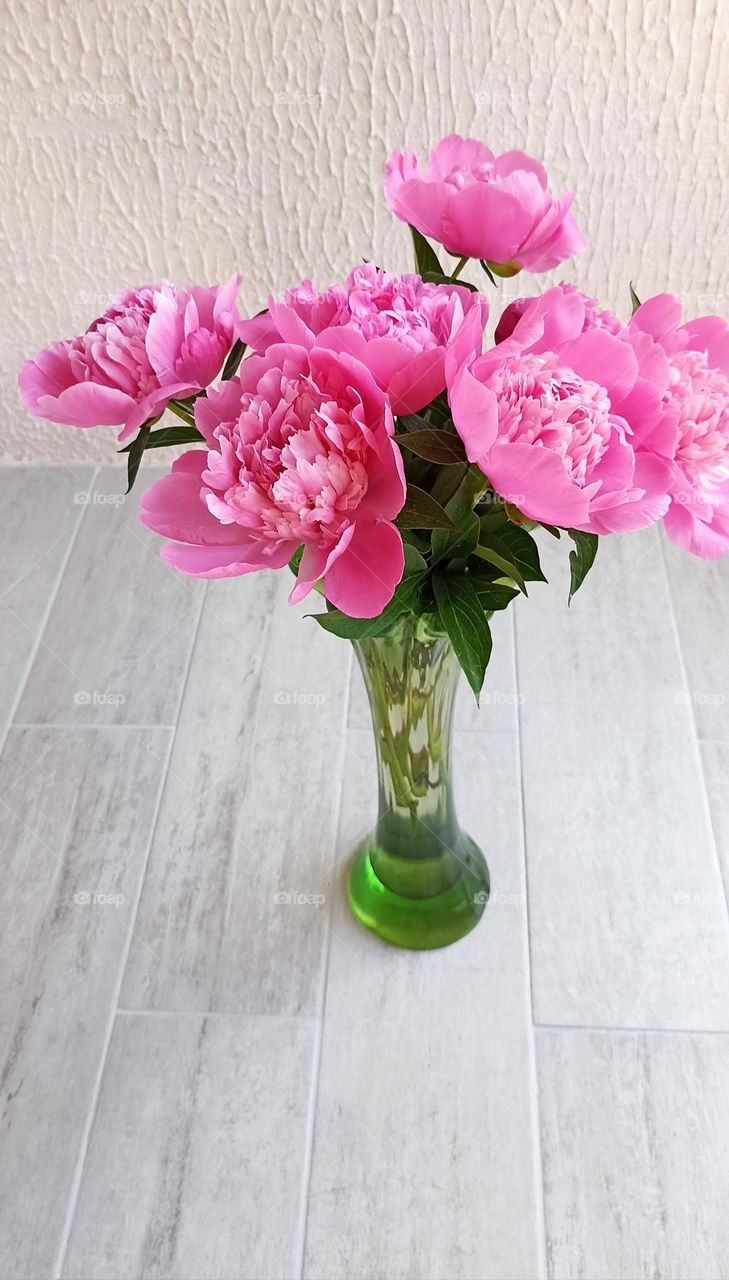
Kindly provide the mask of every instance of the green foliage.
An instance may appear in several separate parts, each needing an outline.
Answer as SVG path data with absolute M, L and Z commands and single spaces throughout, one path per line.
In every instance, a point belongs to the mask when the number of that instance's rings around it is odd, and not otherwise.
M 575 544 L 575 548 L 570 551 L 570 563 L 571 577 L 569 597 L 569 603 L 576 592 L 582 584 L 594 562 L 598 546 L 598 538 L 596 534 L 582 532 L 575 530 L 568 530 L 569 536 Z
M 405 613 L 420 612 L 419 592 L 426 573 L 425 560 L 415 548 L 404 544 L 405 564 L 404 575 L 388 605 L 376 618 L 353 618 L 330 606 L 326 613 L 312 615 L 322 628 L 341 638 L 352 640 L 382 637 Z
M 190 443 L 204 443 L 204 437 L 195 426 L 174 425 L 154 431 L 149 430 L 143 451 L 161 447 L 170 447 Z M 138 437 L 118 451 L 121 453 L 131 453 Z
M 436 528 L 453 529 L 453 523 L 443 507 L 428 493 L 413 485 L 408 485 L 406 501 L 396 520 L 399 529 L 432 529 Z
M 233 378 L 235 375 L 246 351 L 246 344 L 237 339 L 234 343 L 226 360 L 222 371 L 221 380 L 225 381 Z
M 398 434 L 395 438 L 400 445 L 423 459 L 441 465 L 463 464 L 467 461 L 464 446 L 459 436 L 447 431 L 431 428 L 426 426 L 424 430 L 408 430 L 402 434 Z
M 442 624 L 452 644 L 459 662 L 478 701 L 492 648 L 490 628 L 476 590 L 468 575 L 435 571 L 432 581 L 434 594 Z
M 436 253 L 425 237 L 413 227 L 409 226 L 413 242 L 416 270 L 424 280 L 427 273 L 434 273 L 443 276 L 442 268 Z

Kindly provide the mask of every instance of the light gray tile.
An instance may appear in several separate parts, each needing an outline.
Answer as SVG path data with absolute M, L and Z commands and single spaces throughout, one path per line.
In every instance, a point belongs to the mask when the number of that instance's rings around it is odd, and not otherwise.
M 687 696 L 693 706 L 699 737 L 729 741 L 729 556 L 717 562 L 710 562 L 688 554 L 664 538 L 663 547 L 678 631 L 688 678 Z
M 120 1015 L 117 1019 L 90 1144 L 63 1275 L 78 1280 L 131 1280 L 132 1276 L 168 1280 L 279 1280 L 296 1275 L 300 1238 L 308 1105 L 316 1027 L 311 1019 Z
M 512 734 L 464 735 L 458 744 L 455 779 L 461 821 L 483 848 L 491 868 L 492 898 L 478 927 L 463 940 L 441 951 L 413 953 L 386 946 L 359 926 L 350 915 L 344 889 L 347 855 L 374 820 L 375 776 L 369 733 L 350 731 L 340 838 L 343 857 L 335 904 L 314 1144 L 304 1275 L 311 1280 L 361 1278 L 431 1280 L 435 1277 L 524 1278 L 540 1275 L 538 1196 L 536 1178 L 525 906 L 516 741 Z
M 520 690 L 535 1017 L 546 1023 L 689 1028 L 729 1028 L 729 928 L 703 797 L 698 757 L 655 530 L 628 538 L 603 539 L 594 570 L 568 612 L 561 600 L 543 595 L 517 615 L 517 666 Z
M 0 1021 L 3 1055 L 0 1184 L 0 1274 L 17 1277 L 50 1275 L 61 1234 L 84 1129 L 102 1057 L 149 841 L 169 738 L 168 730 L 11 730 L 0 765 L 0 844 L 4 852 L 0 899 Z
M 322 955 L 326 936 L 326 911 L 294 895 L 326 898 L 335 845 L 351 647 L 301 615 L 312 610 L 311 602 L 291 610 L 286 602 L 291 586 L 290 574 L 213 583 L 207 596 L 144 892 L 122 1000 L 127 1007 L 260 1012 L 316 1012 L 320 996 Z
M 44 643 L 35 660 L 18 713 L 20 722 L 97 725 L 112 723 L 137 724 L 173 724 L 205 583 L 179 574 L 160 561 L 161 538 L 142 526 L 138 518 L 139 494 L 163 469 L 145 470 L 131 494 L 125 498 L 126 477 L 122 468 L 111 467 L 101 470 L 91 494 L 84 520 L 65 572 L 63 586 L 50 615 L 44 635 Z
M 729 1143 L 729 1039 L 723 1036 L 561 1032 L 540 1032 L 537 1036 L 549 1271 L 554 1280 L 614 1280 L 618 1277 L 672 1280 L 725 1280 L 729 1275 Z
M 3 639 L 0 649 L 0 736 L 6 725 L 43 625 L 47 607 L 52 596 L 67 552 L 84 512 L 84 502 L 93 474 L 92 468 L 12 467 L 0 467 L 0 535 L 3 551 L 3 577 L 0 589 L 0 617 Z
M 726 895 L 729 897 L 729 743 L 701 743 L 701 753 L 706 783 L 713 831 Z

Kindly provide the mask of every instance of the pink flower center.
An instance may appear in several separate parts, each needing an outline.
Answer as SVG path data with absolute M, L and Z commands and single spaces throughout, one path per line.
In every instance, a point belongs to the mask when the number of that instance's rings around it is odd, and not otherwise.
M 598 384 L 580 377 L 575 372 L 559 363 L 559 357 L 551 353 L 513 357 L 491 375 L 487 384 L 497 395 L 500 440 L 535 444 L 557 453 L 566 464 L 572 479 L 583 486 L 607 450 L 615 424 L 606 390 Z
M 476 183 L 484 183 L 493 181 L 493 164 L 482 163 L 471 167 L 463 167 L 457 166 L 450 170 L 443 180 L 459 190 Z
M 379 270 L 370 264 L 366 264 L 351 273 L 345 286 L 333 285 L 324 293 L 318 294 L 308 282 L 288 291 L 283 300 L 298 313 L 316 334 L 326 327 L 344 325 L 359 330 L 365 339 L 388 338 L 397 340 L 414 353 L 445 346 L 452 336 L 457 292 L 422 280 L 420 276 L 407 274 L 399 276 Z
M 69 362 L 75 381 L 94 381 L 123 391 L 139 401 L 154 390 L 160 384 L 148 358 L 145 343 L 149 321 L 155 309 L 155 286 L 121 294 L 104 314 L 96 320 L 84 334 L 72 340 L 69 351 Z
M 203 478 L 217 488 L 226 485 L 223 498 L 209 493 L 207 499 L 210 510 L 225 522 L 235 521 L 271 539 L 314 541 L 325 548 L 335 545 L 367 491 L 367 463 L 368 447 L 353 415 L 303 378 L 293 379 L 280 375 L 280 384 L 269 399 L 253 392 L 243 395 L 241 416 L 234 426 L 215 429 L 221 444 L 223 475 L 205 474 Z
M 676 457 L 688 478 L 700 485 L 709 487 L 726 481 L 729 476 L 729 378 L 721 372 L 709 367 L 705 353 L 691 350 L 672 354 L 670 361 L 672 371 L 664 402 L 678 410 L 680 437 Z

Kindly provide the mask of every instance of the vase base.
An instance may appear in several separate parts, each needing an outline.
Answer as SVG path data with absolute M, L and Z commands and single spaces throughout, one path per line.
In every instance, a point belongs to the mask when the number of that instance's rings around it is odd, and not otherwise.
M 435 949 L 450 945 L 470 932 L 480 920 L 489 897 L 490 883 L 488 868 L 482 853 L 472 841 L 466 837 L 458 858 L 462 868 L 456 880 L 444 891 L 434 896 L 412 897 L 393 892 L 378 877 L 371 859 L 372 845 L 369 840 L 360 848 L 350 869 L 348 880 L 349 903 L 356 918 L 371 931 L 392 945 L 414 950 Z

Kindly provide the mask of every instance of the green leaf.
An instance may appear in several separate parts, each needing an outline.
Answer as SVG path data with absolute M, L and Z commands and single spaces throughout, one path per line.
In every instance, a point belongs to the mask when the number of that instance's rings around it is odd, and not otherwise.
M 598 546 L 598 538 L 596 534 L 582 532 L 575 530 L 568 530 L 569 536 L 575 544 L 575 548 L 569 552 L 571 579 L 568 603 L 582 584 L 594 562 Z
M 548 524 L 542 523 L 541 526 L 543 528 L 552 536 L 557 539 L 559 539 L 561 535 L 560 529 L 558 527 Z
M 189 426 L 195 426 L 194 413 L 191 400 L 183 401 L 172 398 L 167 405 L 167 409 L 178 417 Z M 205 394 L 201 392 L 197 395 Z
M 126 493 L 130 493 L 135 482 L 150 433 L 150 426 L 144 425 L 140 429 L 137 435 L 129 447 L 127 469 L 127 475 L 128 485 Z
M 492 271 L 485 260 L 479 259 L 479 263 L 493 286 L 498 287 L 498 283 Z
M 443 561 L 467 557 L 472 553 L 479 539 L 480 528 L 478 517 L 468 509 L 456 523 L 456 527 L 450 531 L 435 529 L 431 536 L 432 564 L 434 565 Z M 456 521 L 452 507 L 454 502 L 453 498 L 448 505 L 448 514 Z
M 396 519 L 396 524 L 402 529 L 413 528 L 417 529 L 438 528 L 453 529 L 453 523 L 443 507 L 437 502 L 429 494 L 415 486 L 409 484 L 405 504 Z
M 427 553 L 430 549 L 430 545 L 429 540 L 425 537 L 417 534 L 414 530 L 409 529 L 405 529 L 401 531 L 404 547 L 411 546 L 420 553 Z
M 406 432 L 411 432 L 415 433 L 424 430 L 432 429 L 432 425 L 425 417 L 420 414 L 411 414 L 399 416 L 396 420 L 397 426 Z
M 503 575 L 512 580 L 523 593 L 527 594 L 524 578 L 520 568 L 515 562 L 512 551 L 508 544 L 502 540 L 501 535 L 485 534 L 482 529 L 479 543 L 474 549 L 474 554 L 497 567 Z
M 296 550 L 289 561 L 289 567 L 294 575 L 297 576 L 304 550 L 304 544 L 302 543 Z
M 232 379 L 236 373 L 247 348 L 245 344 L 240 339 L 236 339 L 231 349 L 223 367 L 221 378 L 222 381 Z
M 421 274 L 424 282 L 428 283 L 443 284 L 451 286 L 457 285 L 472 292 L 478 292 L 477 287 L 471 283 L 459 277 L 454 281 L 451 276 L 445 275 L 440 269 L 437 271 L 428 270 Z
M 516 588 L 481 577 L 477 574 L 470 572 L 469 577 L 475 588 L 482 608 L 487 611 L 496 611 L 506 608 L 519 593 Z
M 478 701 L 492 647 L 491 633 L 475 587 L 466 575 L 437 572 L 433 576 L 433 589 L 440 617 L 461 666 Z
M 421 458 L 440 465 L 462 464 L 467 460 L 464 447 L 460 438 L 452 433 L 432 428 L 427 428 L 422 430 L 408 431 L 395 437 L 398 443 Z
M 632 280 L 629 283 L 630 294 L 632 309 L 632 314 L 635 314 L 636 310 L 642 305 L 633 285 Z
M 163 447 L 170 447 L 189 443 L 204 442 L 204 437 L 195 427 L 180 425 L 176 425 L 149 432 L 146 442 L 145 450 Z M 123 447 L 119 452 L 128 454 L 132 451 L 135 441 Z
M 416 267 L 417 272 L 424 278 L 426 272 L 442 275 L 443 271 L 437 255 L 425 237 L 411 225 L 410 230 L 413 242 Z
M 541 568 L 537 543 L 528 531 L 522 527 L 509 523 L 498 534 L 499 541 L 509 548 L 513 561 L 520 570 L 524 581 L 547 581 Z
M 341 638 L 352 640 L 381 637 L 387 633 L 395 622 L 405 613 L 418 610 L 418 591 L 424 575 L 420 573 L 414 573 L 403 577 L 388 605 L 376 618 L 353 618 L 337 609 L 332 609 L 328 612 L 312 615 L 323 629 Z

